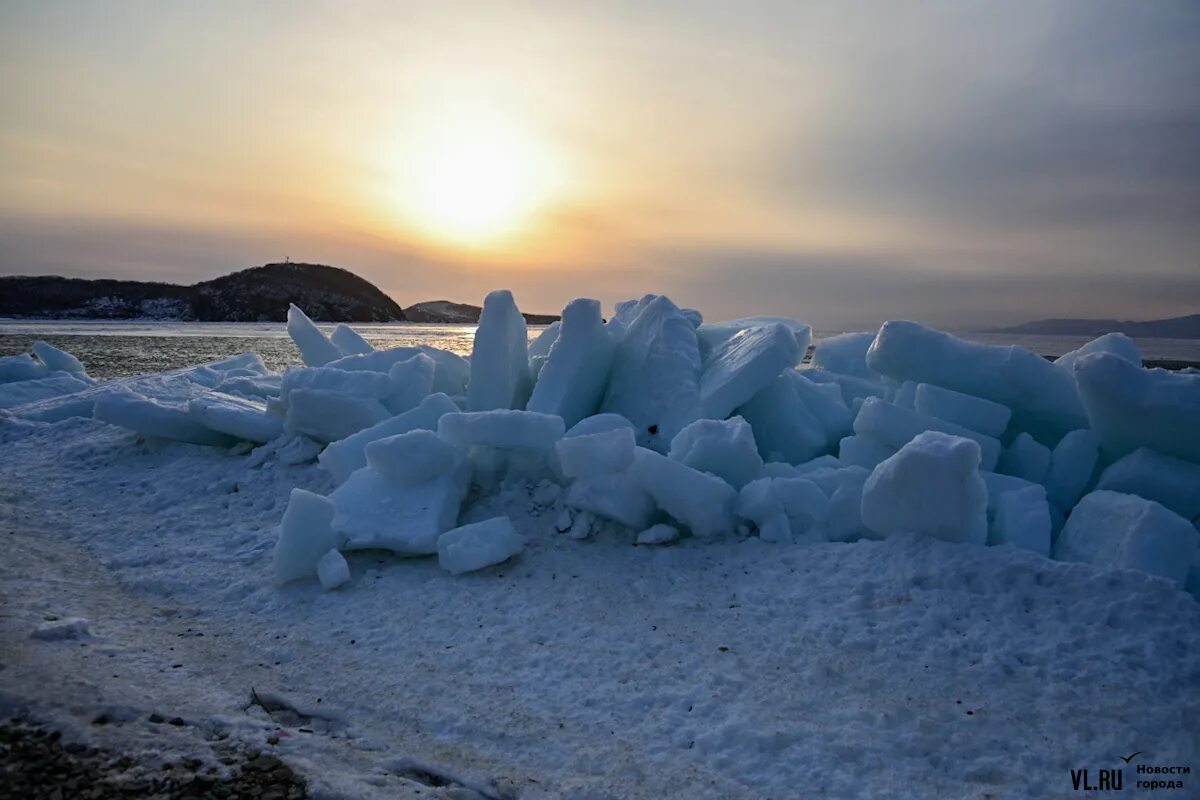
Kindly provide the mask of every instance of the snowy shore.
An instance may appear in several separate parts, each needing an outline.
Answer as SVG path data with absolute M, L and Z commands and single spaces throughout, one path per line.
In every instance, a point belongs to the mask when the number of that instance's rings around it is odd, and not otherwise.
M 1106 405 L 1093 414 L 1074 395 L 1081 370 L 1014 357 L 1001 385 L 987 369 L 935 375 L 921 359 L 930 349 L 874 342 L 881 371 L 927 370 L 923 378 L 888 385 L 863 362 L 863 336 L 817 356 L 825 381 L 793 371 L 806 328 L 776 321 L 697 327 L 682 311 L 655 304 L 670 324 L 643 331 L 659 375 L 614 367 L 598 385 L 579 367 L 606 356 L 555 360 L 551 343 L 521 389 L 530 354 L 497 346 L 524 340 L 516 325 L 468 362 L 416 353 L 350 379 L 325 365 L 274 379 L 244 360 L 121 384 L 71 388 L 0 416 L 0 519 L 9 547 L 0 569 L 1 710 L 63 726 L 71 737 L 177 757 L 209 757 L 216 741 L 273 751 L 307 779 L 316 796 L 544 798 L 1039 797 L 1071 794 L 1071 769 L 1114 767 L 1136 750 L 1150 763 L 1200 766 L 1200 604 L 1183 588 L 1194 537 L 1189 428 L 1125 422 Z M 304 544 L 331 535 L 348 566 L 348 580 L 329 592 L 312 576 L 279 584 L 281 525 Z M 470 476 L 441 530 L 384 526 L 388 498 L 448 490 L 459 470 Z M 524 545 L 514 558 L 442 553 L 445 529 L 504 517 Z M 665 329 L 687 342 L 690 329 L 710 337 L 693 411 L 674 404 L 689 355 L 660 341 Z M 601 419 L 581 396 L 600 397 L 615 384 L 636 429 Z M 1050 382 L 999 400 L 962 393 L 965 373 L 983 395 L 1022 386 L 1013 363 Z M 449 404 L 430 427 L 392 431 L 439 391 Z M 327 361 L 382 358 L 343 333 L 326 349 Z M 332 521 L 284 520 L 298 489 Z M 1124 374 L 1114 346 L 1074 358 Z M 1194 402 L 1172 375 L 1165 420 Z M 565 332 L 561 352 L 582 352 L 605 340 Z M 681 537 L 667 546 L 637 544 L 637 537 L 666 527 Z M 1138 513 L 1081 527 L 1096 505 Z M 521 408 L 549 404 L 554 414 L 495 409 L 522 392 Z M 324 347 L 300 327 L 299 344 L 309 354 Z M 1093 542 L 1153 545 L 1111 552 Z M 758 395 L 783 372 L 779 397 Z M 644 524 L 619 524 L 650 503 Z M 780 458 L 762 458 L 765 430 Z M 183 720 L 179 727 L 149 723 L 150 715 Z M 281 556 L 313 573 L 301 552 Z M 487 566 L 456 576 L 444 565 Z M 42 361 L 75 368 L 46 349 Z M 619 488 L 628 479 L 651 500 Z M 591 481 L 616 493 L 577 490 Z M 1132 380 L 1168 381 L 1146 370 Z
M 613 535 L 580 545 L 553 533 L 553 515 L 508 504 L 534 541 L 520 559 L 493 572 L 453 579 L 433 563 L 351 553 L 352 582 L 328 594 L 312 581 L 276 588 L 267 576 L 279 517 L 292 486 L 326 489 L 328 479 L 314 466 L 246 468 L 242 458 L 182 444 L 151 443 L 95 421 L 78 420 L 4 442 L 2 503 L 10 555 L 2 565 L 5 706 L 26 706 L 100 736 L 87 722 L 100 710 L 139 721 L 152 713 L 183 716 L 190 726 L 144 739 L 143 747 L 191 754 L 218 731 L 260 744 L 283 729 L 276 751 L 317 784 L 355 796 L 395 797 L 412 782 L 391 773 L 411 759 L 466 782 L 525 797 L 979 797 L 1039 797 L 1069 789 L 1069 769 L 1144 750 L 1163 763 L 1198 763 L 1195 721 L 1200 713 L 1200 606 L 1191 597 L 1147 575 L 1055 562 L 1029 554 L 909 538 L 782 549 L 755 541 L 688 542 L 666 549 L 635 547 Z M 248 701 L 251 688 L 286 696 L 297 708 L 329 718 L 281 724 Z M 87 617 L 91 637 L 58 641 L 31 640 L 28 633 L 48 615 Z

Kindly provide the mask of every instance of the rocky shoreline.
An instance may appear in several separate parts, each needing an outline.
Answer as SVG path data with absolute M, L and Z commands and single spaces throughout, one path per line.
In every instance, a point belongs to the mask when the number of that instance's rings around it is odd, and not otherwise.
M 183 758 L 168 764 L 151 764 L 111 750 L 64 741 L 60 732 L 18 717 L 0 722 L 0 798 L 21 798 L 25 800 L 107 800 L 111 798 L 253 798 L 257 800 L 300 800 L 309 796 L 305 781 L 274 755 L 233 748 L 215 752 L 216 764 L 193 758 Z

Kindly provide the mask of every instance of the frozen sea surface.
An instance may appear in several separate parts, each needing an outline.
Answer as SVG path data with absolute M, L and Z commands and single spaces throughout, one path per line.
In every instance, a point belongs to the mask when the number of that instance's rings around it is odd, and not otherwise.
M 283 323 L 206 323 L 92 320 L 83 321 L 53 320 L 46 321 L 0 320 L 0 357 L 27 352 L 34 341 L 40 338 L 79 357 L 93 377 L 106 378 L 152 373 L 199 364 L 243 352 L 259 352 L 268 367 L 278 370 L 301 361 Z M 469 356 L 477 326 L 398 323 L 357 323 L 352 327 L 378 348 L 426 344 Z M 1017 344 L 1046 356 L 1056 357 L 1079 347 L 1094 337 L 1076 336 L 1020 335 L 959 332 L 964 337 L 991 344 Z M 1200 340 L 1166 339 L 1137 339 L 1144 358 L 1200 363 Z M 529 326 L 531 341 L 545 326 Z M 817 331 L 814 340 L 841 332 Z M 319 327 L 329 333 L 334 325 L 323 324 Z

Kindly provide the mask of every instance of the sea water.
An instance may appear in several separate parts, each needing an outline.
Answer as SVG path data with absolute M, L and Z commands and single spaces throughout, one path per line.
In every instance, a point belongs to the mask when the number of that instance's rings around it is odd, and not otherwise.
M 0 320 L 0 356 L 29 352 L 32 343 L 40 338 L 77 356 L 93 377 L 106 378 L 152 373 L 199 364 L 241 352 L 257 351 L 272 370 L 300 363 L 299 354 L 288 337 L 284 323 L 219 323 L 89 320 Z M 359 323 L 352 326 L 377 348 L 430 345 L 464 355 L 470 355 L 476 325 L 396 323 Z M 1079 347 L 1092 337 L 954 332 L 958 335 L 991 344 L 1017 344 L 1052 358 Z M 1136 340 L 1145 359 L 1200 362 L 1200 340 L 1143 338 Z M 544 326 L 529 326 L 531 339 L 542 331 Z M 814 339 L 842 332 L 834 330 L 816 332 Z M 333 325 L 320 325 L 329 332 Z

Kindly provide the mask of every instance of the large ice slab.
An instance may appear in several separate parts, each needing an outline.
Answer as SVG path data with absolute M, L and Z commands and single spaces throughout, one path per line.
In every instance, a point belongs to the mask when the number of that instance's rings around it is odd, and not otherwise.
M 1051 450 L 1031 437 L 1028 433 L 1023 432 L 1017 436 L 1003 452 L 997 466 L 998 471 L 1036 483 L 1045 483 L 1052 456 Z
M 1070 509 L 1079 499 L 1090 482 L 1099 457 L 1099 442 L 1092 430 L 1082 429 L 1067 434 L 1054 448 L 1045 482 L 1050 500 L 1060 511 Z
M 854 402 L 872 396 L 883 397 L 887 393 L 884 384 L 878 380 L 831 372 L 824 369 L 811 368 L 803 370 L 804 376 L 813 382 L 838 386 L 842 394 L 843 402 L 849 406 Z
M 300 352 L 302 361 L 309 366 L 321 366 L 341 358 L 343 354 L 297 305 L 290 303 L 287 315 L 287 331 Z
M 738 493 L 723 480 L 693 469 L 651 450 L 640 447 L 635 451 L 634 462 L 628 471 L 638 485 L 653 498 L 658 507 L 685 526 L 697 537 L 710 537 L 734 531 L 734 506 Z
M 811 412 L 800 395 L 800 385 L 790 374 L 784 373 L 777 376 L 737 410 L 738 414 L 750 424 L 760 453 L 764 461 L 777 461 L 795 464 L 808 461 L 829 450 L 831 446 L 830 434 L 823 422 Z
M 533 386 L 529 363 L 527 325 L 508 289 L 490 292 L 485 299 L 475 336 L 470 365 L 470 381 L 467 387 L 467 411 L 484 411 L 496 409 L 524 409 Z
M 410 358 L 393 365 L 388 373 L 393 389 L 383 401 L 390 412 L 394 414 L 402 413 L 414 408 L 432 391 L 436 374 L 436 364 L 432 358 L 424 353 L 418 353 Z
M 0 383 L 0 409 L 10 408 L 87 390 L 93 384 L 70 374 L 59 372 L 52 373 L 45 377 L 10 383 Z
M 324 590 L 328 591 L 338 588 L 350 580 L 350 572 L 348 563 L 339 551 L 335 549 L 330 549 L 318 560 L 316 569 L 318 578 Z
M 1074 379 L 1074 365 L 1079 358 L 1094 353 L 1108 353 L 1121 358 L 1140 368 L 1143 364 L 1140 351 L 1135 342 L 1126 335 L 1118 332 L 1112 332 L 1092 340 L 1082 346 L 1059 357 L 1052 363 L 1064 369 Z
M 415 430 L 405 433 L 372 441 L 365 446 L 365 453 L 368 464 L 390 481 L 398 485 L 412 485 L 422 483 L 454 471 L 462 464 L 463 457 L 460 451 L 428 430 Z
M 837 485 L 830 497 L 827 526 L 828 536 L 832 541 L 851 541 L 859 538 L 866 533 L 861 516 L 861 501 L 863 489 L 871 471 L 863 467 L 851 465 L 837 469 Z
M 1068 431 L 1087 427 L 1087 419 L 1071 378 L 1065 371 L 1033 352 L 1019 347 L 1001 347 L 967 341 L 946 333 L 906 321 L 889 321 L 882 326 L 867 354 L 867 364 L 873 371 L 897 381 L 913 381 L 933 384 L 993 401 L 1012 409 L 1014 423 L 1047 445 L 1053 445 Z
M 998 438 L 1003 435 L 1011 417 L 1011 410 L 1007 407 L 988 400 L 930 384 L 922 383 L 915 386 L 914 409 L 920 413 L 947 421 L 988 436 Z
M 327 367 L 293 367 L 286 370 L 281 377 L 279 397 L 284 403 L 288 403 L 293 392 L 302 389 L 311 389 L 376 399 L 381 401 L 392 393 L 395 387 L 388 375 L 369 371 L 350 371 Z
M 720 478 L 739 490 L 746 484 L 761 476 L 763 469 L 763 461 L 758 451 L 752 429 L 742 417 L 734 417 L 726 420 L 702 419 L 687 425 L 672 441 L 668 457 L 692 468 Z
M 466 389 L 470 368 L 468 361 L 457 354 L 431 346 L 422 345 L 413 347 L 406 346 L 343 357 L 326 365 L 330 368 L 353 372 L 362 371 L 388 373 L 398 364 L 422 353 L 433 359 L 436 365 L 432 391 L 454 396 L 462 395 Z
M 422 483 L 403 485 L 391 481 L 370 466 L 357 470 L 329 496 L 336 508 L 332 524 L 334 530 L 345 538 L 344 549 L 386 549 L 404 555 L 426 555 L 436 553 L 439 535 L 454 526 L 470 482 L 469 467 L 464 463 L 451 472 Z
M 1096 488 L 1135 495 L 1157 502 L 1186 519 L 1195 520 L 1200 517 L 1200 464 L 1185 461 L 1162 454 L 1147 448 L 1139 448 L 1107 467 L 1100 476 Z
M 587 417 L 569 428 L 563 437 L 584 436 L 627 427 L 630 431 L 635 431 L 632 423 L 619 414 L 607 413 L 602 413 Z
M 549 451 L 564 434 L 563 418 L 554 415 L 518 410 L 497 409 L 489 411 L 448 413 L 439 418 L 437 430 L 440 437 L 451 444 L 461 447 L 483 446 L 501 448 L 522 448 Z
M 439 566 L 453 574 L 463 574 L 503 562 L 520 553 L 524 549 L 525 539 L 515 529 L 510 520 L 504 516 L 498 516 L 484 521 L 466 525 L 445 532 L 438 538 L 437 547 Z
M 575 480 L 569 487 L 564 502 L 567 507 L 594 514 L 637 530 L 642 530 L 650 524 L 657 510 L 653 499 L 641 488 L 628 469 L 619 472 L 593 475 Z
M 0 357 L 0 384 L 12 383 L 37 379 L 47 377 L 50 370 L 43 364 L 36 361 L 28 354 L 18 354 L 20 355 Z
M 599 301 L 576 298 L 563 309 L 560 333 L 546 357 L 527 405 L 529 411 L 559 415 L 568 427 L 597 412 L 604 394 L 616 346 L 604 325 Z
M 884 445 L 899 449 L 923 431 L 937 431 L 954 436 L 972 439 L 980 446 L 982 468 L 988 470 L 994 469 L 999 457 L 1001 446 L 997 439 L 940 419 L 933 417 L 872 397 L 865 400 L 853 424 L 853 429 L 856 434 L 869 437 Z
M 888 446 L 870 436 L 860 435 L 853 435 L 842 438 L 839 443 L 838 458 L 843 464 L 850 466 L 858 466 L 871 471 L 880 463 L 895 454 L 898 448 Z
M 202 445 L 227 447 L 237 443 L 237 438 L 210 429 L 191 418 L 185 408 L 165 404 L 129 391 L 112 391 L 99 395 L 95 401 L 93 415 L 96 419 L 126 428 L 142 435 Z
M 839 334 L 818 340 L 814 350 L 812 362 L 814 367 L 833 373 L 857 377 L 865 380 L 876 381 L 878 376 L 867 367 L 866 356 L 867 352 L 875 338 L 877 332 L 870 331 Z
M 256 373 L 263 368 L 261 360 L 257 355 L 248 353 L 233 356 L 198 366 L 175 370 L 165 373 L 109 380 L 80 391 L 29 403 L 11 408 L 10 413 L 23 419 L 45 422 L 56 422 L 72 417 L 92 417 L 96 400 L 106 395 L 132 393 L 158 402 L 181 413 L 188 400 L 206 393 L 224 381 L 227 374 L 242 374 L 246 369 Z M 41 376 L 48 374 L 41 365 L 37 365 Z
M 827 534 L 825 527 L 829 512 L 829 498 L 817 483 L 806 477 L 762 478 L 746 484 L 739 493 L 735 509 L 738 516 L 754 522 L 762 540 L 776 543 L 794 541 L 798 538 L 808 541 L 823 539 Z
M 740 330 L 714 348 L 704 363 L 699 385 L 699 416 L 711 419 L 724 419 L 768 385 L 784 370 L 797 365 L 803 356 L 793 331 L 780 323 Z
M 385 406 L 377 399 L 322 389 L 296 389 L 289 393 L 284 427 L 287 432 L 303 434 L 320 442 L 334 442 L 382 422 L 392 416 Z
M 816 382 L 808 378 L 808 373 L 795 370 L 786 370 L 781 374 L 792 381 L 798 397 L 811 414 L 819 420 L 825 430 L 827 442 L 831 446 L 852 431 L 852 424 L 855 415 L 847 405 L 839 388 L 833 384 Z
M 888 459 L 878 465 L 864 484 L 861 509 L 863 525 L 884 536 L 902 532 L 915 532 L 954 542 L 986 543 L 988 531 L 986 510 L 988 491 L 979 472 L 980 448 L 974 440 L 931 430 L 919 434 Z
M 909 380 L 892 387 L 887 397 L 890 402 L 895 405 L 910 410 L 916 410 L 915 405 L 917 387 L 920 385 L 918 382 Z
M 83 365 L 74 355 L 53 346 L 39 339 L 32 346 L 34 353 L 50 372 L 63 372 L 74 376 L 89 383 L 93 382 L 87 373 Z
M 1052 525 L 1050 511 L 1045 489 L 1038 484 L 1007 492 L 998 497 L 993 519 L 989 527 L 988 545 L 1008 544 L 1046 556 L 1050 554 Z
M 281 376 L 275 376 L 249 377 L 245 376 L 227 377 L 214 387 L 214 390 L 228 394 L 237 394 L 247 398 L 256 398 L 263 399 L 279 397 L 281 390 Z
M 606 327 L 614 341 L 619 343 L 627 333 L 628 329 L 645 308 L 652 302 L 664 296 L 652 294 L 647 294 L 639 299 L 617 302 L 615 305 L 614 314 L 607 320 Z
M 618 427 L 592 434 L 565 436 L 557 441 L 555 446 L 561 471 L 568 479 L 588 478 L 622 471 L 632 464 L 636 440 L 631 427 Z
M 291 492 L 288 505 L 283 517 L 273 554 L 273 565 L 276 578 L 281 584 L 315 574 L 322 556 L 337 546 L 337 536 L 331 527 L 335 509 L 333 502 L 327 498 L 295 487 Z
M 338 323 L 329 337 L 330 341 L 336 346 L 342 355 L 354 355 L 372 352 L 376 349 L 351 327 L 345 323 Z
M 639 445 L 665 453 L 673 436 L 694 418 L 698 403 L 701 366 L 695 328 L 668 298 L 657 296 L 647 302 L 629 324 L 615 352 L 609 381 L 600 410 L 622 415 L 634 424 Z
M 265 406 L 228 394 L 213 392 L 188 401 L 187 414 L 206 428 L 235 437 L 241 440 L 259 443 L 271 441 L 283 433 L 283 421 L 279 416 L 267 412 Z
M 1059 560 L 1085 562 L 1108 568 L 1136 569 L 1166 578 L 1183 587 L 1200 535 L 1190 522 L 1155 502 L 1133 495 L 1101 490 L 1090 493 L 1075 506 L 1054 546 L 1054 557 Z
M 544 329 L 529 345 L 529 355 L 531 360 L 537 358 L 546 358 L 560 335 L 562 324 L 561 320 L 553 322 Z
M 1161 453 L 1194 462 L 1200 462 L 1200 375 L 1142 368 L 1108 352 L 1081 356 L 1075 363 L 1075 379 L 1093 429 L 1099 437 L 1105 454 L 1113 460 L 1141 447 L 1148 447 Z
M 775 325 L 781 325 L 790 330 L 796 342 L 797 349 L 802 358 L 811 342 L 811 326 L 790 318 L 777 316 L 755 316 L 702 324 L 695 330 L 703 360 L 707 360 L 711 354 L 728 340 L 742 331 Z
M 337 484 L 344 483 L 354 471 L 367 465 L 365 448 L 369 442 L 419 429 L 432 431 L 437 429 L 438 421 L 445 413 L 458 413 L 458 408 L 450 398 L 440 392 L 425 397 L 416 408 L 388 419 L 331 444 L 320 454 L 319 463 L 333 478 Z

